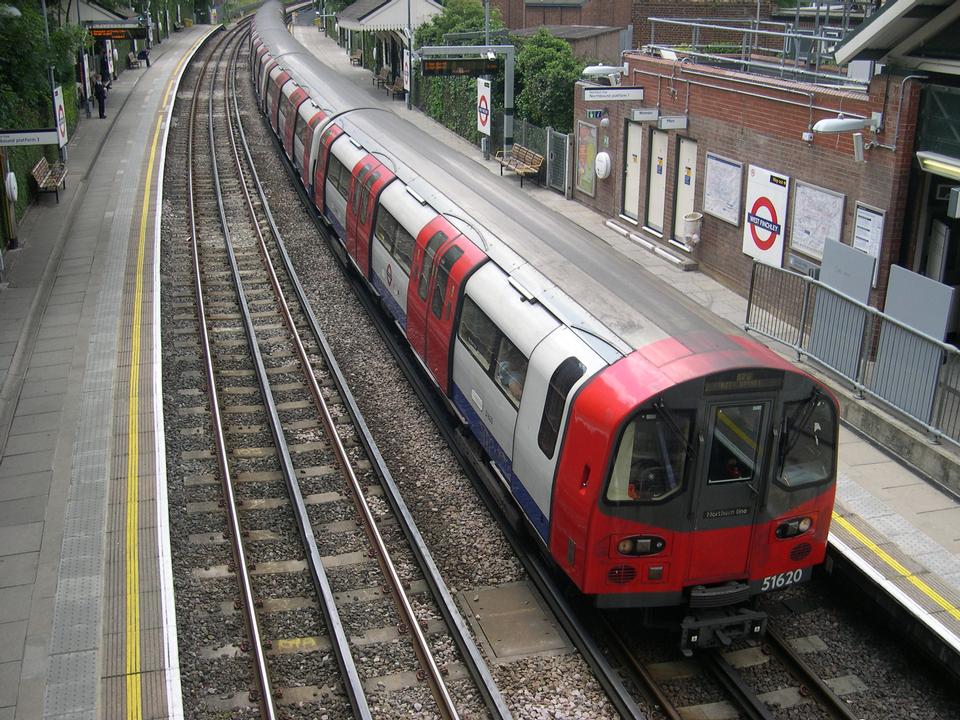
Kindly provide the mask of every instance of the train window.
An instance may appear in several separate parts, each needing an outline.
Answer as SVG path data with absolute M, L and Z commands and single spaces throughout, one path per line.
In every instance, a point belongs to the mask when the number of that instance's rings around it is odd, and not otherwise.
M 468 295 L 464 301 L 458 333 L 459 339 L 473 356 L 485 372 L 489 372 L 491 367 L 499 333 L 494 324 Z
M 365 165 L 359 170 L 357 181 L 351 203 L 352 207 L 351 212 L 356 217 L 359 213 L 359 209 L 362 203 L 362 199 L 364 187 L 364 183 L 370 172 L 370 166 Z
M 427 245 L 422 261 L 418 284 L 418 294 L 421 300 L 426 300 L 427 296 L 429 279 L 432 272 L 436 251 L 447 241 L 448 237 L 444 232 L 439 231 L 432 236 Z
M 342 196 L 346 199 L 346 191 L 349 186 L 350 173 L 342 163 L 335 157 L 331 155 L 328 166 L 327 179 Z
M 494 376 L 496 383 L 515 407 L 519 407 L 528 364 L 528 360 L 513 344 L 507 337 L 501 337 Z
M 450 272 L 454 264 L 465 254 L 461 248 L 454 246 L 444 253 L 440 260 L 433 294 L 431 302 L 431 309 L 435 317 L 439 319 L 441 316 L 443 308 L 443 302 L 446 295 L 447 286 Z
M 763 420 L 764 404 L 746 404 L 721 406 L 715 409 L 713 421 L 713 434 L 709 457 L 708 482 L 712 484 L 747 481 L 753 478 L 757 471 L 761 428 Z
M 409 276 L 411 266 L 414 247 L 415 242 L 413 236 L 409 233 L 401 226 L 397 224 L 397 230 L 395 243 L 393 248 L 392 255 Z
M 815 391 L 808 400 L 785 404 L 784 430 L 781 434 L 780 463 L 779 477 L 782 483 L 791 488 L 807 486 L 830 480 L 834 473 L 836 422 L 834 407 L 822 393 Z
M 363 185 L 362 194 L 362 202 L 361 202 L 359 218 L 361 225 L 366 225 L 368 212 L 368 208 L 370 204 L 370 198 L 374 184 L 380 179 L 381 175 L 379 172 L 372 172 L 366 179 Z
M 377 220 L 375 231 L 375 236 L 382 244 L 387 251 L 391 253 L 398 226 L 396 219 L 384 208 L 381 207 Z
M 563 417 L 563 412 L 569 392 L 585 373 L 586 368 L 576 357 L 569 357 L 560 364 L 551 377 L 549 384 L 542 417 L 538 435 L 538 444 L 541 450 L 548 459 L 552 459 L 556 446 Z
M 689 440 L 693 423 L 690 413 L 674 411 L 670 413 L 670 424 L 661 413 L 647 410 L 642 412 L 626 426 L 620 441 L 605 498 L 611 502 L 625 503 L 632 502 L 650 502 L 662 500 L 678 492 L 682 487 L 688 454 L 686 450 Z

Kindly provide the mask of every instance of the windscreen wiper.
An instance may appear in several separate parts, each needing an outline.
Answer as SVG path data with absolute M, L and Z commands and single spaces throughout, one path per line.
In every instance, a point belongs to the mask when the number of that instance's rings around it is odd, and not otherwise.
M 693 449 L 687 438 L 681 430 L 670 410 L 666 407 L 662 397 L 651 406 L 669 428 L 674 435 L 682 444 L 685 452 L 690 459 L 694 459 Z
M 818 388 L 814 388 L 806 402 L 797 409 L 793 416 L 785 426 L 784 440 L 781 445 L 780 462 L 781 467 L 787 454 L 791 452 L 801 437 L 802 433 L 798 432 L 793 433 L 794 428 L 802 427 L 806 424 L 815 409 L 822 394 Z

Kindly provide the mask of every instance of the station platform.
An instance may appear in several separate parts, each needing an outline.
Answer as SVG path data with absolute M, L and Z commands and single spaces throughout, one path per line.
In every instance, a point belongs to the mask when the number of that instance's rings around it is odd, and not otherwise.
M 162 406 L 160 391 L 158 220 L 165 140 L 177 77 L 211 27 L 199 25 L 174 34 L 152 49 L 150 68 L 128 70 L 113 82 L 106 104 L 106 119 L 82 117 L 68 144 L 66 189 L 58 201 L 46 194 L 28 210 L 18 229 L 19 249 L 6 252 L 0 297 L 0 720 L 48 718 L 182 717 L 166 508 Z
M 165 498 L 159 331 L 158 230 L 164 142 L 174 95 L 173 82 L 210 27 L 196 26 L 175 34 L 153 49 L 150 68 L 126 71 L 112 86 L 105 120 L 82 118 L 69 143 L 67 189 L 58 204 L 46 194 L 30 209 L 19 228 L 20 249 L 6 253 L 0 296 L 0 720 L 36 718 L 182 717 Z M 960 654 L 960 505 L 953 494 L 851 429 L 841 430 L 840 469 L 833 532 L 834 547 L 870 573 Z M 630 261 L 659 276 L 725 320 L 741 327 L 747 302 L 700 272 L 686 272 L 605 226 L 606 218 L 532 182 L 521 190 L 575 222 Z M 482 161 L 478 149 L 371 85 L 369 71 L 351 65 L 348 54 L 309 25 L 293 31 L 327 63 L 370 93 L 370 102 L 395 111 L 496 175 L 500 166 Z M 517 177 L 502 178 L 520 189 Z
M 953 669 L 960 674 L 960 489 L 948 479 L 960 475 L 960 451 L 930 444 L 927 438 L 864 400 L 860 400 L 830 376 L 805 363 L 802 367 L 831 386 L 840 400 L 843 416 L 856 421 L 841 427 L 836 505 L 831 527 L 831 550 L 871 578 L 886 594 L 940 640 L 943 645 L 933 653 L 953 652 Z M 520 186 L 519 179 L 507 173 L 501 181 L 531 195 L 558 214 L 568 218 L 619 253 L 660 278 L 725 321 L 742 329 L 746 318 L 747 300 L 701 272 L 685 270 L 682 265 L 612 229 L 610 219 L 533 181 Z M 312 12 L 299 14 L 291 32 L 329 67 L 370 95 L 368 104 L 392 111 L 430 134 L 435 140 L 476 161 L 478 168 L 500 176 L 500 164 L 485 160 L 477 147 L 385 92 L 371 83 L 372 71 L 352 65 L 347 51 L 312 26 Z M 766 343 L 795 363 L 797 357 L 785 348 L 770 342 Z M 907 464 L 902 457 L 910 457 L 915 464 Z M 930 469 L 923 473 L 916 464 Z M 884 438 L 884 444 L 870 438 Z

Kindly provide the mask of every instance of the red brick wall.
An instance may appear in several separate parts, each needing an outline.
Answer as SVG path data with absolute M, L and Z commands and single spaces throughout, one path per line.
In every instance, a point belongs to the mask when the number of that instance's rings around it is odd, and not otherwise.
M 610 119 L 608 148 L 614 169 L 606 180 L 599 180 L 595 199 L 575 191 L 578 200 L 614 218 L 622 210 L 623 162 L 626 124 L 631 108 L 660 106 L 662 115 L 688 115 L 688 130 L 669 132 L 664 228 L 664 237 L 672 237 L 678 135 L 697 140 L 698 150 L 694 208 L 702 209 L 706 152 L 713 152 L 743 163 L 745 194 L 747 165 L 753 164 L 790 177 L 793 188 L 798 179 L 845 194 L 845 214 L 841 238 L 850 245 L 857 200 L 886 211 L 878 287 L 874 299 L 884 296 L 890 263 L 899 258 L 920 89 L 916 83 L 907 83 L 897 138 L 893 138 L 899 101 L 900 77 L 876 77 L 867 95 L 775 81 L 699 66 L 692 66 L 639 55 L 627 55 L 633 76 L 624 83 L 645 87 L 644 102 L 583 103 L 582 84 L 576 90 L 575 119 L 586 119 L 585 110 L 605 107 Z M 700 244 L 694 252 L 703 270 L 744 294 L 748 286 L 751 259 L 742 253 L 742 219 L 737 227 L 705 214 Z M 865 151 L 866 163 L 856 163 L 853 158 L 852 133 L 817 134 L 808 144 L 800 136 L 819 119 L 837 116 L 839 110 L 865 116 L 882 109 L 885 120 L 877 141 L 897 148 L 895 152 L 878 146 Z M 641 224 L 645 213 L 650 139 L 646 133 L 641 156 L 640 214 Z M 786 231 L 788 251 L 793 195 L 791 188 Z M 873 140 L 869 131 L 864 131 L 864 140 Z M 734 82 L 738 78 L 760 85 Z
M 631 23 L 633 0 L 589 0 L 581 7 L 545 7 L 533 6 L 525 7 L 524 0 L 491 0 L 491 6 L 500 9 L 505 25 L 509 28 L 514 29 L 544 25 L 598 25 L 618 27 L 625 27 Z
M 639 48 L 651 42 L 651 25 L 648 21 L 649 17 L 691 20 L 701 18 L 722 18 L 735 19 L 756 18 L 757 2 L 748 0 L 684 0 L 680 2 L 673 0 L 633 0 L 632 22 L 634 29 L 634 47 Z M 692 30 L 688 27 L 657 24 L 654 39 L 657 44 L 677 45 L 690 43 L 692 38 Z M 739 38 L 731 33 L 718 32 L 702 29 L 699 36 L 700 42 L 739 42 Z M 774 3 L 770 0 L 761 0 L 760 10 L 762 19 L 770 19 Z

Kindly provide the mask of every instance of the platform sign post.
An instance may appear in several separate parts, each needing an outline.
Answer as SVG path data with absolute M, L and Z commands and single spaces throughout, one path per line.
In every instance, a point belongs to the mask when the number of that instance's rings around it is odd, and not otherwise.
M 57 85 L 53 91 L 55 115 L 55 119 L 59 146 L 61 148 L 66 145 L 68 140 L 67 133 L 67 124 L 64 105 L 62 87 Z
M 789 178 L 759 167 L 749 165 L 742 246 L 742 251 L 759 262 L 779 268 L 782 264 L 784 249 L 784 228 L 786 227 L 789 184 Z
M 476 108 L 477 130 L 488 137 L 491 135 L 491 81 L 483 78 L 477 78 L 477 103 Z

